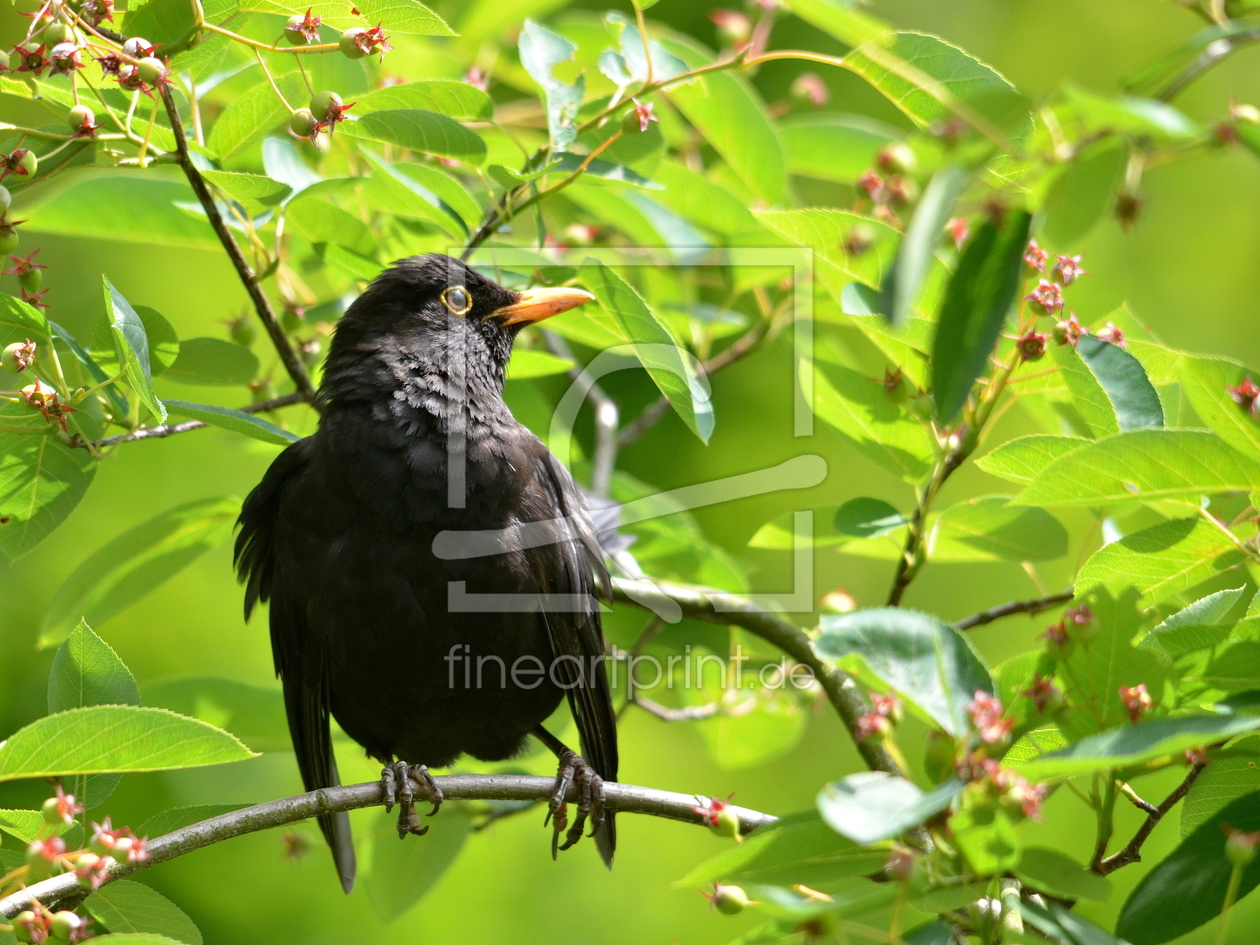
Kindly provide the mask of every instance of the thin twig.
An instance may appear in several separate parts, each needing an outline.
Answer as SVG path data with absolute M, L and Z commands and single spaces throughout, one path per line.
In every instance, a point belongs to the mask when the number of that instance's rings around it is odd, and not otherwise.
M 965 617 L 954 623 L 955 629 L 962 631 L 993 622 L 1002 618 L 1020 613 L 1033 615 L 1055 607 L 1072 599 L 1073 595 L 1072 588 L 1064 592 L 1036 599 L 1010 602 Z
M 797 662 L 809 668 L 855 741 L 856 746 L 868 768 L 903 775 L 898 763 L 877 740 L 857 738 L 857 720 L 871 711 L 869 704 L 850 676 L 815 653 L 810 639 L 803 630 L 781 617 L 762 608 L 746 598 L 713 590 L 664 582 L 642 581 L 613 578 L 614 600 L 646 608 L 656 599 L 669 599 L 689 618 L 715 624 L 740 627 L 769 642 Z
M 205 181 L 192 161 L 179 112 L 168 84 L 162 84 L 160 90 L 176 143 L 178 161 L 246 290 L 287 372 L 304 399 L 318 410 L 316 391 L 306 370 L 279 322 L 269 300 L 227 226 Z
M 665 721 L 670 722 L 688 721 L 709 718 L 717 714 L 721 708 L 719 703 L 713 702 L 697 706 L 691 706 L 674 709 L 662 705 L 644 696 L 636 695 L 627 703 L 636 706 Z
M 1095 863 L 1091 868 L 1099 875 L 1106 875 L 1122 867 L 1141 860 L 1141 848 L 1159 822 L 1187 793 L 1206 765 L 1195 764 L 1180 785 L 1169 794 L 1161 804 L 1152 811 L 1138 829 L 1130 842 L 1118 852 Z
M 380 781 L 328 788 L 249 807 L 205 820 L 149 841 L 145 846 L 150 858 L 137 863 L 118 863 L 107 873 L 110 880 L 121 878 L 213 844 L 245 834 L 302 821 L 315 816 L 381 805 L 383 801 Z M 555 787 L 554 777 L 500 775 L 449 775 L 434 778 L 446 799 L 542 801 L 548 799 Z M 699 825 L 706 822 L 703 815 L 696 812 L 697 796 L 626 784 L 607 782 L 604 786 L 607 808 L 620 812 L 645 814 Z M 36 883 L 0 900 L 0 914 L 9 919 L 38 901 L 46 907 L 66 898 L 83 894 L 74 873 L 67 873 Z M 778 821 L 775 816 L 732 805 L 729 809 L 739 818 L 741 834 Z M 578 793 L 576 785 L 570 783 L 566 799 L 575 803 Z M 416 782 L 415 788 L 423 795 L 425 786 Z
M 126 442 L 165 437 L 205 427 L 208 425 L 200 420 L 191 420 L 176 424 L 165 424 L 155 427 L 139 429 L 127 434 L 123 434 L 98 441 L 93 444 L 97 448 L 107 447 Z M 294 404 L 307 402 L 306 397 L 297 392 L 238 408 L 243 412 L 250 414 L 270 411 Z

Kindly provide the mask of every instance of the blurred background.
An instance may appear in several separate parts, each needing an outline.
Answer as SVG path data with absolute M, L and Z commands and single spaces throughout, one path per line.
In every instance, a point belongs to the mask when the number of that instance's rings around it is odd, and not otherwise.
M 317 831 L 305 825 L 234 840 L 157 868 L 142 877 L 190 913 L 210 943 L 391 941 L 531 943 L 580 937 L 605 943 L 726 942 L 757 920 L 711 914 L 695 890 L 672 890 L 669 884 L 728 843 L 698 829 L 647 817 L 623 817 L 616 870 L 604 872 L 589 842 L 551 862 L 541 811 L 534 810 L 475 835 L 425 899 L 391 925 L 382 924 L 363 891 L 343 897 Z M 1169 345 L 1260 363 L 1260 160 L 1235 147 L 1194 162 L 1149 170 L 1141 188 L 1147 203 L 1132 233 L 1108 219 L 1078 249 L 1090 274 L 1073 292 L 1082 321 L 1097 322 L 1124 301 Z M 786 338 L 714 379 L 716 431 L 706 449 L 671 415 L 623 454 L 620 467 L 652 486 L 667 488 L 757 469 L 807 451 L 827 458 L 827 481 L 809 492 L 765 496 L 695 512 L 705 535 L 745 566 L 757 591 L 788 591 L 791 575 L 786 553 L 750 551 L 746 543 L 760 525 L 786 511 L 872 494 L 905 506 L 909 493 L 819 425 L 806 441 L 791 437 L 792 372 L 790 341 Z M 210 428 L 176 438 L 130 444 L 102 468 L 81 506 L 49 540 L 13 566 L 0 566 L 0 735 L 45 713 L 44 678 L 53 653 L 34 649 L 40 615 L 64 577 L 90 553 L 132 524 L 190 500 L 248 493 L 277 451 L 260 443 Z M 1202 23 L 1167 0 L 876 0 L 871 10 L 901 28 L 936 33 L 992 65 L 1034 99 L 1065 83 L 1112 93 L 1124 77 L 1197 31 Z M 96 628 L 146 686 L 167 677 L 196 673 L 275 687 L 264 619 L 245 626 L 226 542 L 136 606 Z M 217 253 L 25 234 L 22 253 L 40 247 L 52 318 L 79 334 L 101 316 L 100 275 L 105 272 L 129 299 L 162 311 L 182 336 L 227 336 L 224 322 L 241 314 L 247 301 L 232 271 Z M 734 797 L 740 804 L 781 814 L 808 807 L 822 783 L 860 767 L 846 735 L 828 712 L 816 712 L 791 750 L 755 767 L 729 768 L 688 728 L 632 711 L 622 721 L 623 780 L 688 793 Z M 237 765 L 181 773 L 128 776 L 108 806 L 116 822 L 137 825 L 159 810 L 183 804 L 262 801 L 301 791 L 291 753 L 276 751 Z M 926 568 L 906 601 L 951 619 L 1036 590 L 1016 565 L 936 565 Z M 1225 115 L 1230 99 L 1260 103 L 1260 50 L 1240 53 L 1193 86 L 1177 104 L 1205 124 Z M 865 607 L 883 603 L 892 566 L 823 549 L 816 556 L 816 594 L 843 586 Z M 854 76 L 823 72 L 833 94 L 828 109 L 866 114 L 902 127 L 907 120 Z M 972 637 L 992 664 L 1028 646 L 1043 623 L 1020 618 L 977 630 Z M 1072 853 L 1086 860 L 1093 822 L 1066 790 L 1050 800 L 1055 845 L 1079 835 Z M 649 17 L 717 46 L 708 4 L 661 0 Z M 398 43 L 411 77 L 452 75 L 441 45 L 460 40 Z M 557 3 L 484 1 L 473 8 L 502 17 L 504 30 L 528 14 L 563 26 Z M 834 41 L 789 16 L 775 30 L 773 46 L 840 52 Z M 754 78 L 767 102 L 783 99 L 800 66 L 773 62 Z M 947 500 L 1001 490 L 1001 484 L 972 468 L 949 482 Z M 1051 589 L 1067 585 L 1085 522 L 1067 517 L 1074 539 L 1070 555 L 1040 572 Z M 1083 912 L 1108 927 L 1138 873 L 1116 873 L 1113 903 L 1081 906 Z M 237 404 L 240 391 L 195 390 L 158 379 L 158 395 Z M 2 784 L 0 807 L 35 807 L 47 792 L 43 784 Z M 1260 897 L 1251 897 L 1233 919 L 1230 942 L 1254 942 Z M 346 781 L 373 779 L 377 770 L 343 742 L 340 763 Z M 1177 817 L 1169 817 L 1147 846 L 1149 863 L 1176 845 Z M 0 46 L 14 43 L 24 28 L 19 7 L 0 6 Z M 608 387 L 631 403 L 644 402 L 643 378 L 623 377 Z M 613 637 L 632 636 L 644 617 L 634 612 L 609 618 Z M 377 811 L 355 813 L 355 830 L 366 837 L 386 825 Z M 447 1 L 432 4 L 458 30 L 468 4 Z M 433 836 L 458 828 L 455 812 L 437 817 Z M 552 762 L 536 754 L 518 766 L 541 774 Z M 1123 807 L 1118 834 L 1132 833 L 1136 811 Z M 558 398 L 562 384 L 535 384 L 546 397 Z M 1150 780 L 1142 793 L 1160 797 L 1169 787 Z M 566 8 L 602 12 L 609 5 L 582 2 Z M 1210 926 L 1183 941 L 1209 942 Z M 1029 844 L 1045 828 L 1024 827 Z

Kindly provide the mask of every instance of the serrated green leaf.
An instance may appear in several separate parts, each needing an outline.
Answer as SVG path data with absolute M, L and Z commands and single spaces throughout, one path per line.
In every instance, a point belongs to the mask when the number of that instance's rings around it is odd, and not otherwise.
M 158 706 L 209 723 L 232 733 L 258 751 L 288 751 L 292 748 L 281 690 L 213 676 L 197 676 L 154 681 L 143 688 L 144 703 Z
M 1260 791 L 1260 765 L 1254 757 L 1213 758 L 1210 764 L 1200 772 L 1182 803 L 1180 833 L 1183 839 L 1226 806 L 1241 797 Z M 1238 742 L 1239 747 L 1250 742 L 1251 748 L 1260 748 L 1260 736 L 1248 736 Z
M 51 829 L 44 819 L 42 811 L 36 810 L 8 809 L 0 809 L 0 829 L 14 837 L 24 844 L 29 844 L 48 835 L 59 836 L 69 828 L 61 822 Z
M 634 289 L 614 272 L 596 259 L 588 257 L 584 262 L 582 273 L 585 285 L 596 297 L 600 305 L 613 319 L 654 382 L 689 428 L 706 444 L 713 430 L 714 419 L 708 391 L 696 374 L 692 359 L 678 344 Z
M 365 149 L 361 149 L 360 153 L 367 157 L 376 168 L 374 177 L 384 187 L 396 214 L 426 219 L 434 223 L 454 239 L 466 239 L 469 233 L 468 225 L 444 200 L 431 190 Z
M 1260 457 L 1260 423 L 1247 408 L 1237 403 L 1229 393 L 1229 388 L 1239 386 L 1246 378 L 1260 379 L 1260 372 L 1253 372 L 1244 365 L 1230 359 L 1181 353 L 1177 363 L 1177 379 L 1195 412 L 1208 427 L 1230 445 L 1251 457 Z
M 39 645 L 43 647 L 57 644 L 66 637 L 81 619 L 99 626 L 160 586 L 227 537 L 240 508 L 240 500 L 233 498 L 213 498 L 182 505 L 127 530 L 87 558 L 62 584 L 47 607 L 40 624 Z
M 259 359 L 247 348 L 222 339 L 205 337 L 186 339 L 181 345 L 178 357 L 166 372 L 167 379 L 184 384 L 200 386 L 232 386 L 248 384 L 255 378 L 259 369 Z
M 288 111 L 265 79 L 260 76 L 259 83 L 235 99 L 215 121 L 206 143 L 208 149 L 222 161 L 258 142 L 288 118 Z M 300 75 L 290 74 L 277 77 L 276 82 L 286 100 L 293 102 L 304 101 L 309 95 Z
M 985 472 L 1015 482 L 1029 483 L 1057 460 L 1090 442 L 1083 438 L 1046 435 L 1029 435 L 1006 442 L 976 460 L 976 465 Z
M 900 132 L 890 126 L 860 115 L 822 113 L 793 115 L 783 121 L 779 129 L 789 172 L 821 179 L 851 184 L 875 164 L 876 155 L 883 146 L 901 137 Z
M 54 713 L 77 707 L 108 704 L 140 705 L 140 693 L 134 677 L 112 648 L 91 630 L 85 621 L 80 621 L 56 653 L 50 672 L 47 701 L 49 713 Z
M 165 936 L 188 945 L 202 945 L 202 935 L 191 919 L 176 905 L 156 891 L 141 883 L 129 880 L 115 880 L 93 893 L 84 903 L 86 910 L 109 931 L 115 933 L 146 933 Z
M 965 786 L 960 780 L 952 779 L 926 793 L 906 779 L 880 771 L 869 771 L 851 775 L 826 785 L 817 797 L 818 809 L 824 821 L 837 832 L 859 844 L 867 845 L 896 836 L 921 823 L 927 818 L 947 808 Z
M 123 706 L 96 706 L 69 710 L 39 719 L 0 742 L 0 781 L 84 774 L 115 773 L 165 770 L 225 763 L 256 756 L 232 735 L 205 723 L 158 708 Z
M 1110 137 L 1079 151 L 1055 174 L 1042 206 L 1043 215 L 1039 235 L 1049 247 L 1069 252 L 1078 245 L 1113 207 L 1128 159 L 1128 146 L 1121 138 Z
M 814 250 L 815 275 L 836 301 L 840 302 L 846 285 L 854 281 L 870 284 L 879 283 L 889 271 L 897 252 L 897 232 L 890 226 L 850 212 L 825 208 L 812 208 L 800 210 L 754 210 L 753 215 L 759 221 L 795 244 Z M 861 233 L 863 242 L 869 244 L 865 252 L 857 255 L 846 254 L 845 247 L 856 229 Z
M 70 514 L 84 495 L 96 472 L 97 463 L 85 449 L 67 449 L 49 435 L 0 434 L 0 552 L 12 562 L 38 545 Z
M 388 32 L 403 34 L 445 36 L 457 35 L 440 16 L 417 0 L 365 0 L 356 7 L 367 21 L 373 24 L 382 24 Z
M 166 409 L 153 392 L 148 340 L 143 322 L 137 312 L 112 284 L 107 277 L 103 277 L 106 313 L 114 338 L 115 354 L 122 369 L 124 382 L 137 394 L 144 405 L 161 423 L 166 420 Z
M 1007 496 L 986 496 L 967 500 L 946 509 L 927 525 L 927 553 L 929 560 L 939 561 L 985 559 L 1020 561 L 1036 561 L 1053 560 L 1067 554 L 1068 534 L 1061 524 L 1045 510 L 1011 506 Z
M 318 188 L 333 181 L 327 181 L 307 189 L 288 205 L 286 218 L 291 228 L 314 244 L 326 243 L 338 245 L 369 258 L 377 251 L 378 241 L 366 224 L 356 216 L 322 196 L 318 196 Z
M 345 122 L 337 132 L 351 137 L 378 141 L 417 151 L 477 164 L 483 163 L 486 156 L 486 143 L 473 131 L 446 115 L 422 109 L 391 109 L 368 113 L 355 122 Z
M 489 120 L 493 114 L 493 104 L 487 93 L 466 82 L 451 80 L 423 80 L 404 84 L 387 86 L 357 98 L 354 111 L 361 116 L 376 111 L 420 109 L 440 113 L 458 120 Z
M 521 65 L 543 91 L 551 147 L 554 152 L 563 152 L 575 141 L 578 133 L 577 116 L 585 94 L 585 78 L 580 76 L 571 84 L 567 84 L 555 77 L 554 70 L 557 65 L 570 61 L 577 50 L 576 46 L 563 37 L 531 20 L 526 19 L 518 43 Z
M 966 707 L 978 690 L 993 692 L 993 683 L 983 662 L 960 632 L 931 615 L 898 608 L 874 608 L 838 615 L 824 615 L 815 648 L 820 655 L 837 662 L 859 655 L 871 672 L 930 720 L 954 736 L 966 734 L 970 723 Z
M 934 259 L 935 247 L 952 212 L 955 201 L 967 184 L 968 176 L 964 168 L 958 165 L 947 165 L 933 175 L 916 207 L 897 252 L 896 258 L 881 285 L 881 311 L 894 326 L 903 325 L 913 312 Z
M 1081 336 L 1075 347 L 1076 353 L 1088 368 L 1110 401 L 1119 431 L 1164 426 L 1163 409 L 1158 395 L 1139 360 L 1118 346 L 1089 336 Z
M 1149 632 L 1138 644 L 1139 648 L 1150 649 L 1166 661 L 1172 661 L 1188 653 L 1215 646 L 1227 638 L 1232 626 L 1226 619 L 1247 589 L 1241 588 L 1220 591 L 1200 599 L 1167 618 Z
M 788 0 L 787 5 L 791 12 L 849 46 L 856 47 L 869 42 L 885 45 L 896 35 L 891 26 L 865 12 L 855 3 L 851 3 L 846 0 Z
M 289 185 L 262 175 L 214 170 L 201 171 L 203 177 L 211 183 L 229 199 L 240 204 L 253 214 L 279 205 L 291 194 L 292 189 Z
M 932 357 L 934 395 L 939 422 L 951 422 L 968 398 L 975 380 L 985 368 L 1019 287 L 1024 267 L 1023 260 L 1031 217 L 1026 213 L 1006 214 L 1001 227 L 986 222 L 967 244 L 947 286 L 939 317 Z
M 1053 506 L 1088 506 L 1127 500 L 1189 499 L 1193 501 L 1204 495 L 1237 490 L 1247 491 L 1260 486 L 1260 463 L 1240 454 L 1211 433 L 1192 430 L 1145 430 L 1126 431 L 1095 441 L 1057 459 L 1039 473 L 1014 501 L 1018 504 Z

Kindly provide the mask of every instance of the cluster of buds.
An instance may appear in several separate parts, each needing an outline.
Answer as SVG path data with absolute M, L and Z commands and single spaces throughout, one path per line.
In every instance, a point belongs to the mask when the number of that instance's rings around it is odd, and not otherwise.
M 41 414 L 46 422 L 59 424 L 64 432 L 68 432 L 66 414 L 77 412 L 75 408 L 61 402 L 56 390 L 43 385 L 37 376 L 33 384 L 23 387 L 20 393 L 27 405 Z
M 905 208 L 918 197 L 917 183 L 910 177 L 916 165 L 915 152 L 903 142 L 892 142 L 881 148 L 876 157 L 876 167 L 865 172 L 857 181 L 857 185 L 867 196 L 874 205 L 874 216 L 895 226 L 900 223 L 896 211 Z
M 312 143 L 318 145 L 320 132 L 326 131 L 330 136 L 334 132 L 336 125 L 347 119 L 345 114 L 355 103 L 345 104 L 339 94 L 329 91 L 322 91 L 313 95 L 307 108 L 298 109 L 291 113 L 289 124 L 291 132 L 298 137 L 309 138 Z
M 982 796 L 991 791 L 996 793 L 998 802 L 1013 817 L 1040 820 L 1042 806 L 1048 794 L 1048 786 L 1043 783 L 1031 783 L 1011 769 L 1002 767 L 996 760 L 986 757 L 976 752 L 958 765 L 958 775 L 961 780 L 976 785 L 976 793 Z
M 1014 725 L 1014 720 L 1004 715 L 1005 710 L 1000 700 L 995 696 L 982 690 L 976 689 L 972 700 L 967 707 L 971 722 L 980 741 L 985 744 L 1002 746 L 1008 742 Z
M 732 838 L 738 842 L 742 842 L 739 817 L 732 808 L 730 802 L 731 794 L 723 801 L 715 797 L 708 798 L 703 804 L 692 807 L 692 811 L 701 817 L 703 823 L 719 836 Z
M 1253 418 L 1260 418 L 1260 387 L 1253 382 L 1250 376 L 1246 376 L 1237 386 L 1226 386 L 1225 390 L 1230 395 L 1231 399 Z
M 145 849 L 147 838 L 137 838 L 130 827 L 113 828 L 111 820 L 107 817 L 102 824 L 93 824 L 94 831 L 88 848 L 97 855 L 131 863 L 137 863 L 149 859 L 151 854 Z
M 372 29 L 356 28 L 347 29 L 340 37 L 338 43 L 340 51 L 347 57 L 353 59 L 359 59 L 378 53 L 383 61 L 385 53 L 393 49 L 379 24 Z
M 711 891 L 701 891 L 702 895 L 710 902 L 710 912 L 714 909 L 725 915 L 735 915 L 744 910 L 751 902 L 747 894 L 743 888 L 736 885 L 715 883 Z
M 1089 605 L 1082 604 L 1078 607 L 1067 609 L 1061 621 L 1048 627 L 1041 635 L 1047 642 L 1047 650 L 1050 655 L 1061 660 L 1068 659 L 1077 641 L 1087 645 L 1097 636 L 1098 628 Z
M 870 695 L 873 710 L 857 719 L 855 735 L 860 741 L 886 737 L 903 718 L 903 702 L 891 691 L 885 695 L 873 691 Z
M 1039 714 L 1056 714 L 1063 708 L 1064 702 L 1063 692 L 1054 684 L 1053 677 L 1036 674 L 1030 688 L 1022 692 L 1034 705 Z
M 1137 723 L 1154 705 L 1153 700 L 1143 682 L 1131 687 L 1118 687 L 1120 697 L 1132 723 Z
M 724 47 L 740 51 L 748 47 L 752 40 L 753 25 L 750 17 L 742 11 L 718 8 L 710 11 L 709 18 L 716 28 L 720 44 Z
M 830 99 L 830 90 L 820 76 L 809 71 L 796 76 L 790 88 L 790 95 L 795 100 L 809 104 L 815 107 L 821 107 L 827 104 Z
M 123 56 L 112 52 L 96 58 L 105 75 L 114 77 L 125 90 L 132 91 L 141 91 L 152 98 L 152 89 L 170 83 L 169 71 L 165 63 L 154 55 L 155 45 L 140 37 L 134 37 L 126 40 L 123 46 Z

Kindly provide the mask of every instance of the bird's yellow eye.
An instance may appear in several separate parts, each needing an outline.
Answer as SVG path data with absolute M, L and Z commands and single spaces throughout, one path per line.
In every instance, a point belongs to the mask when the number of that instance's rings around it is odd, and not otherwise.
M 465 288 L 461 286 L 446 288 L 440 295 L 440 299 L 445 307 L 452 313 L 456 315 L 465 315 L 471 308 L 473 303 L 471 297 Z

